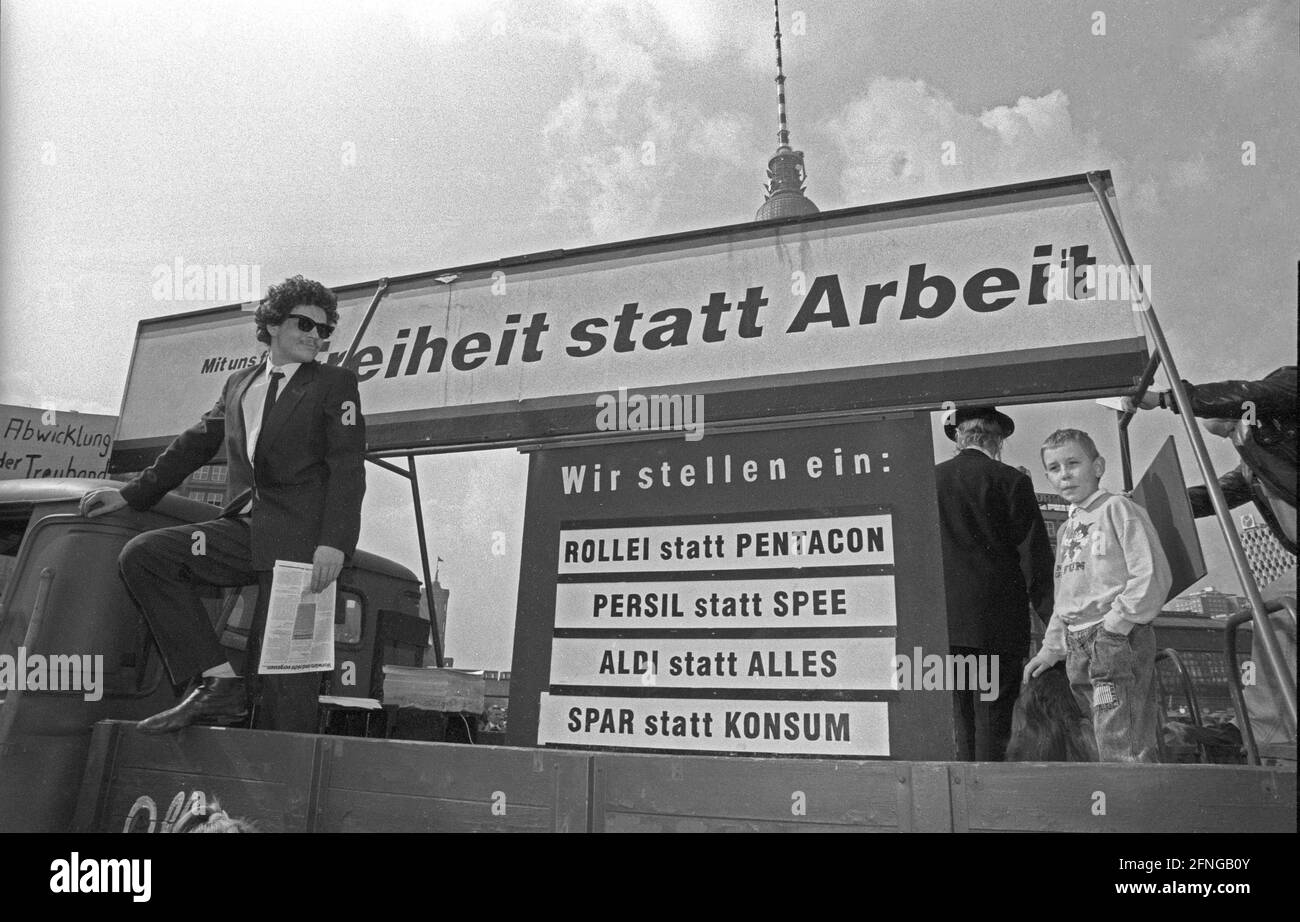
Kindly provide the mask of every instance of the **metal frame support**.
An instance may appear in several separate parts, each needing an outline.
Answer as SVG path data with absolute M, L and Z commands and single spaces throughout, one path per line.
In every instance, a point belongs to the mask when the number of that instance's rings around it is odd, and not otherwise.
M 1154 378 L 1154 359 L 1158 357 L 1170 382 L 1174 402 L 1192 446 L 1195 458 L 1221 529 L 1226 540 L 1232 561 L 1253 613 L 1257 641 L 1262 641 L 1265 663 L 1279 679 L 1283 700 L 1282 716 L 1286 726 L 1294 735 L 1297 721 L 1296 682 L 1286 664 L 1259 588 L 1255 581 L 1202 436 L 1193 415 L 1190 400 L 1177 369 L 1159 321 L 1138 273 L 1132 268 L 1136 265 L 1104 188 L 1102 176 L 1094 172 L 1086 174 L 1114 242 L 1128 271 L 1131 286 L 1137 290 L 1134 309 L 1139 312 L 1148 341 L 1156 354 L 1147 369 Z M 1147 387 L 1141 386 L 1135 399 L 1139 399 Z M 1143 382 L 1149 387 L 1148 375 L 1144 373 Z
M 1134 489 L 1128 428 L 1135 414 L 1134 411 L 1121 411 L 1117 414 L 1124 488 L 1126 492 Z M 1135 399 L 1140 399 L 1153 382 L 1156 371 L 1160 363 L 1160 352 L 1152 353 L 1140 379 L 1138 379 Z
M 441 669 L 443 662 L 442 643 L 437 630 L 437 614 L 432 595 L 432 581 L 429 564 L 427 543 L 414 453 L 406 455 L 407 469 L 403 469 L 381 458 L 366 454 L 366 460 L 409 481 L 411 486 L 413 506 L 415 517 L 426 603 L 429 611 L 431 642 L 434 652 L 435 665 Z
M 443 664 L 442 644 L 438 632 L 437 615 L 432 594 L 432 580 L 430 571 L 418 479 L 414 455 L 408 455 L 407 459 L 421 560 L 423 580 L 425 585 L 426 599 L 430 617 L 431 636 L 435 659 L 435 665 L 440 669 Z
M 345 367 L 351 367 L 351 363 L 359 345 L 382 298 L 387 290 L 390 281 L 386 278 L 381 279 L 369 305 L 341 363 Z
M 1118 434 L 1119 438 L 1122 469 L 1123 488 L 1126 493 L 1132 492 L 1134 487 L 1130 445 L 1125 413 L 1119 412 Z
M 432 595 L 432 583 L 416 467 L 414 453 L 406 453 L 407 466 L 405 470 L 373 454 L 367 454 L 365 459 L 378 466 L 409 480 L 411 486 L 426 601 L 430 617 L 430 632 L 436 667 L 441 668 L 443 663 L 442 645 L 437 628 L 437 614 Z M 361 321 L 342 361 L 343 367 L 350 367 L 358 348 L 379 305 L 389 286 L 389 278 L 382 278 Z
M 1243 622 L 1251 619 L 1252 613 L 1246 609 L 1241 609 L 1229 617 L 1225 625 L 1225 657 L 1229 678 L 1228 687 L 1238 719 L 1238 725 L 1247 755 L 1248 764 L 1259 766 L 1261 762 L 1258 746 L 1254 736 L 1252 724 L 1247 710 L 1237 656 L 1238 642 L 1238 629 Z

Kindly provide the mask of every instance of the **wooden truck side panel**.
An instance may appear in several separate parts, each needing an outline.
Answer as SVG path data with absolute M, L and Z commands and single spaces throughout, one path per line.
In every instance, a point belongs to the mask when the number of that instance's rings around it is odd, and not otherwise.
M 74 828 L 84 832 L 166 832 L 192 800 L 219 799 L 230 815 L 248 819 L 267 831 L 324 832 L 761 832 L 1147 831 L 1295 832 L 1296 775 L 1293 770 L 1220 765 L 1033 764 L 910 762 L 607 753 L 330 737 L 191 727 L 170 738 L 144 737 L 127 724 L 108 721 L 95 727 L 96 746 L 83 783 Z
M 69 828 L 85 769 L 94 725 L 103 720 L 136 721 L 173 705 L 178 698 L 143 618 L 120 578 L 116 561 L 124 544 L 142 531 L 212 518 L 213 507 L 169 496 L 148 512 L 126 510 L 91 520 L 78 515 L 80 494 L 99 481 L 11 481 L 0 484 L 0 515 L 7 511 L 10 523 L 29 515 L 16 558 L 9 558 L 0 611 L 0 653 L 20 665 L 25 657 L 102 657 L 97 691 L 64 691 L 30 688 L 0 694 L 0 831 L 61 831 Z M 353 642 L 336 644 L 336 669 L 325 690 L 336 696 L 371 696 L 373 676 L 383 675 L 374 659 L 386 655 L 411 666 L 421 659 L 421 649 L 406 636 L 399 647 L 385 643 L 381 610 L 389 620 L 418 621 L 419 582 L 406 568 L 359 551 L 340 578 L 341 598 L 353 600 Z M 250 615 L 256 591 L 207 587 L 199 591 L 214 623 L 242 596 L 244 613 Z M 242 659 L 237 628 L 223 633 L 236 662 Z M 143 785 L 152 771 L 165 773 L 177 767 L 165 761 L 155 769 L 138 766 Z M 206 770 L 222 771 L 219 745 L 210 752 Z M 349 661 L 356 669 L 353 683 L 345 682 L 342 669 Z

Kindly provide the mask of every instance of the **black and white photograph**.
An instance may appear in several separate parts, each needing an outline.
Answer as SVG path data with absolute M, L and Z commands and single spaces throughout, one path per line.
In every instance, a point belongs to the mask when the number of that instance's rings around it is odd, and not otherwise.
M 169 905 L 189 851 L 153 837 L 183 833 L 1015 833 L 1009 855 L 962 859 L 1028 894 L 1058 846 L 1097 896 L 1207 898 L 1219 911 L 1270 882 L 1258 833 L 1296 833 L 1296 345 L 1300 258 L 1300 2 L 1275 0 L 2 0 L 0 16 L 0 840 L 25 853 L 23 833 L 57 833 L 30 857 L 30 891 Z M 933 834 L 867 848 L 881 868 L 970 849 Z

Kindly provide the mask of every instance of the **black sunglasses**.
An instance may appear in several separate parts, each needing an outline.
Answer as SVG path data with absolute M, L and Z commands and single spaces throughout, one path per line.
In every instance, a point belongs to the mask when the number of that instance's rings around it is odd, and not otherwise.
M 286 319 L 293 319 L 297 321 L 298 328 L 302 333 L 310 332 L 315 329 L 321 339 L 329 339 L 334 331 L 336 326 L 325 323 L 319 323 L 306 316 L 291 313 L 286 316 Z

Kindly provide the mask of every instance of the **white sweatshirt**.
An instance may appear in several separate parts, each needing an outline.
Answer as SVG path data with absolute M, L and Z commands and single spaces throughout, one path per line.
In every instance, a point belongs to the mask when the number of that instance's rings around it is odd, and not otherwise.
M 1129 498 L 1099 490 L 1081 504 L 1071 506 L 1070 516 L 1059 529 L 1055 570 L 1055 607 L 1044 638 L 1044 648 L 1063 656 L 1066 652 L 1065 630 L 1081 631 L 1101 621 L 1107 631 L 1127 635 L 1135 625 L 1153 622 L 1165 602 L 1172 580 L 1169 565 L 1147 512 Z

